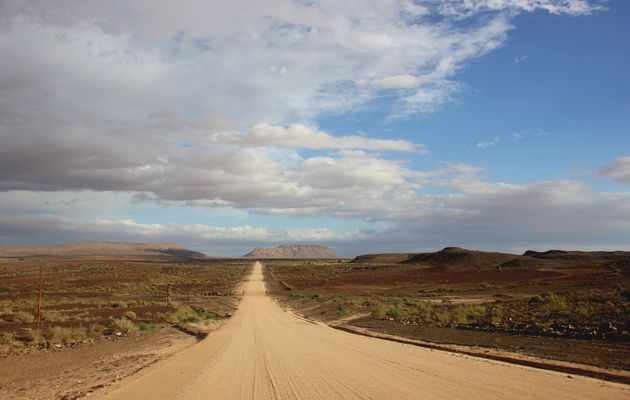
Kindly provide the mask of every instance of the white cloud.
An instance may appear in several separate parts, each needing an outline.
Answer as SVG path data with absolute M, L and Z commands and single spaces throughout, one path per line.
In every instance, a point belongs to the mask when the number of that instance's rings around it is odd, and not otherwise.
M 464 1 L 456 0 L 432 0 L 431 2 L 437 6 L 442 13 L 463 16 L 468 16 L 483 11 L 503 10 L 524 11 L 531 12 L 540 9 L 555 14 L 584 15 L 603 9 L 606 0 L 597 1 L 579 0 L 468 0 Z
M 384 222 L 388 226 L 371 233 L 395 236 L 413 232 L 445 238 L 463 229 L 489 244 L 495 238 L 518 241 L 536 230 L 544 231 L 545 218 L 556 222 L 557 234 L 572 237 L 580 227 L 580 212 L 597 217 L 615 233 L 628 221 L 625 195 L 597 194 L 578 184 L 563 182 L 516 185 L 483 182 L 478 167 L 454 163 L 435 170 L 415 170 L 405 158 L 427 151 L 424 145 L 410 141 L 352 135 L 336 136 L 312 127 L 319 116 L 353 113 L 385 95 L 392 98 L 392 118 L 430 112 L 458 99 L 467 86 L 457 80 L 457 74 L 468 62 L 502 46 L 517 12 L 538 10 L 575 15 L 596 11 L 599 2 L 560 0 L 411 1 L 407 0 L 297 2 L 289 0 L 215 2 L 188 0 L 177 2 L 136 1 L 128 2 L 58 0 L 54 1 L 5 1 L 0 4 L 0 191 L 1 239 L 8 242 L 13 237 L 51 237 L 53 230 L 65 237 L 178 237 L 185 241 L 276 240 L 316 239 L 367 240 L 361 232 L 342 233 L 319 227 L 282 232 L 242 224 L 234 228 L 163 223 L 148 224 L 120 218 L 131 196 L 136 203 L 151 201 L 165 207 L 200 206 L 286 216 L 323 216 Z M 598 173 L 625 182 L 623 158 Z M 564 229 L 554 215 L 562 215 L 572 222 Z M 598 221 L 585 218 L 597 228 L 593 232 L 605 236 Z M 448 192 L 444 196 L 425 190 L 428 185 Z M 499 227 L 500 215 L 510 222 L 503 228 Z
M 495 137 L 495 138 L 489 141 L 482 142 L 484 141 L 477 142 L 476 147 L 483 149 L 488 148 L 494 146 L 499 143 L 501 139 L 499 137 Z
M 418 144 L 403 140 L 389 140 L 368 138 L 364 136 L 354 135 L 337 137 L 302 124 L 292 124 L 287 127 L 281 126 L 273 126 L 263 123 L 259 123 L 246 130 L 244 134 L 211 134 L 208 139 L 211 142 L 240 144 L 240 145 L 257 147 L 266 146 L 273 146 L 298 149 L 335 150 L 353 149 L 374 150 L 386 150 L 408 152 L 416 152 L 424 154 L 428 151 L 424 145 Z
M 601 169 L 594 174 L 597 176 L 612 179 L 620 183 L 630 183 L 630 156 L 626 156 L 614 159 L 611 164 Z
M 529 58 L 529 55 L 524 55 L 522 56 L 518 56 L 513 59 L 513 63 L 515 64 L 519 64 L 523 62 Z
M 490 8 L 498 12 L 475 23 L 461 25 L 449 18 L 450 8 L 435 3 L 386 0 L 359 3 L 328 1 L 308 3 L 285 0 L 221 3 L 213 6 L 204 1 L 187 0 L 179 3 L 138 1 L 113 4 L 103 1 L 84 3 L 68 0 L 51 3 L 41 1 L 3 2 L 0 37 L 1 64 L 0 83 L 10 104 L 25 103 L 60 112 L 74 120 L 100 117 L 138 122 L 151 113 L 167 110 L 214 125 L 242 128 L 262 121 L 273 125 L 312 120 L 322 113 L 342 113 L 358 109 L 379 96 L 383 89 L 401 89 L 399 106 L 407 113 L 429 112 L 452 97 L 460 85 L 453 76 L 468 61 L 495 49 L 503 43 L 510 28 L 510 13 L 514 8 L 530 11 L 536 8 L 569 13 L 588 8 L 584 5 L 560 5 L 554 1 L 539 1 L 516 5 L 511 2 L 475 3 L 465 7 L 471 13 Z M 433 23 L 430 16 L 443 12 L 446 16 L 440 24 Z
M 500 136 L 496 136 L 491 140 L 483 141 L 479 141 L 476 143 L 476 147 L 483 150 L 497 145 L 501 143 L 506 143 L 515 142 L 526 139 L 537 138 L 541 138 L 550 134 L 540 129 L 536 129 L 534 130 L 527 130 L 519 132 L 514 132 L 509 135 Z
M 368 80 L 363 79 L 356 82 L 360 86 L 382 89 L 405 89 L 417 87 L 422 83 L 427 81 L 428 79 L 408 74 L 400 74 L 398 75 L 389 76 L 381 78 Z
M 215 226 L 201 223 L 185 224 L 175 222 L 144 223 L 128 218 L 117 218 L 117 202 L 110 202 L 100 193 L 0 193 L 0 240 L 6 244 L 16 240 L 24 242 L 50 242 L 52 236 L 58 241 L 98 239 L 146 241 L 176 241 L 197 249 L 222 254 L 241 254 L 254 245 L 288 242 L 314 242 L 331 243 L 349 255 L 367 251 L 405 251 L 437 249 L 451 244 L 484 249 L 508 250 L 539 245 L 545 247 L 580 248 L 602 247 L 623 249 L 628 246 L 624 240 L 630 228 L 630 193 L 597 193 L 580 181 L 556 181 L 516 184 L 485 182 L 480 175 L 480 169 L 467 164 L 452 164 L 435 171 L 415 171 L 414 180 L 425 180 L 424 185 L 414 186 L 399 175 L 409 172 L 399 166 L 378 169 L 379 176 L 373 177 L 372 171 L 361 171 L 358 167 L 363 155 L 352 154 L 342 161 L 323 159 L 309 160 L 308 175 L 304 176 L 307 186 L 317 188 L 300 202 L 296 199 L 288 206 L 260 210 L 272 214 L 303 216 L 327 214 L 347 218 L 377 219 L 384 222 L 369 228 L 332 229 L 325 226 L 278 229 L 242 224 L 230 227 Z M 330 180 L 330 175 L 340 166 L 335 164 L 344 163 L 347 171 L 340 181 L 356 185 L 346 189 Z M 52 197 L 54 204 L 38 213 L 35 199 L 18 205 L 14 200 L 43 197 Z M 100 216 L 82 212 L 89 211 L 88 202 L 99 202 L 103 212 Z M 446 193 L 421 190 L 426 185 L 442 186 L 450 190 Z M 74 202 L 59 202 L 65 198 L 79 198 L 76 216 Z M 168 208 L 187 207 L 184 203 L 170 202 Z M 384 181 L 390 181 L 389 192 L 379 189 Z
M 274 229 L 247 225 L 225 227 L 202 224 L 173 224 L 141 223 L 131 219 L 80 219 L 50 214 L 0 214 L 0 241 L 4 244 L 22 243 L 35 244 L 45 244 L 84 240 L 103 240 L 149 242 L 166 242 L 175 241 L 190 248 L 206 252 L 212 255 L 243 255 L 255 246 L 274 245 L 281 243 L 333 243 L 341 241 L 361 239 L 367 237 L 367 232 L 356 229 L 337 231 L 325 228 Z

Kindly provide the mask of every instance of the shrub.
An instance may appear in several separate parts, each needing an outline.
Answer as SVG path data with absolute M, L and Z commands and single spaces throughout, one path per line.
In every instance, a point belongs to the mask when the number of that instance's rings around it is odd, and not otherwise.
M 432 305 L 431 302 L 425 301 L 421 301 L 416 305 L 417 309 L 419 318 L 424 321 L 429 321 L 431 318 Z
M 128 319 L 123 317 L 124 318 L 117 318 L 113 319 L 113 325 L 116 330 L 124 334 L 133 333 L 137 332 L 139 329 L 137 325 L 132 321 Z
M 385 310 L 386 312 L 384 305 L 379 303 L 374 306 L 371 312 L 371 317 L 374 318 L 379 319 L 384 317 L 385 315 Z
M 127 306 L 127 302 L 123 301 L 114 301 L 116 302 L 111 302 L 110 305 L 111 308 L 126 308 Z
M 350 311 L 347 307 L 347 303 L 339 303 L 337 306 L 337 315 L 341 316 L 345 316 L 350 315 Z
M 105 326 L 98 324 L 92 324 L 89 329 L 88 332 L 88 336 L 93 337 L 99 337 L 103 335 L 106 329 Z
M 142 331 L 151 331 L 155 329 L 156 327 L 157 326 L 153 323 L 140 322 L 138 325 L 139 330 Z
M 0 334 L 0 345 L 11 345 L 14 343 L 14 339 L 13 334 L 6 332 L 2 332 L 4 333 Z
M 388 317 L 395 319 L 399 319 L 401 317 L 401 313 L 399 309 L 395 307 L 391 307 L 393 308 L 388 309 L 385 315 Z
M 453 311 L 453 322 L 459 324 L 468 324 L 476 322 L 480 319 L 484 318 L 486 314 L 486 310 L 485 307 L 477 305 L 472 306 L 468 305 L 458 305 Z
M 540 311 L 547 313 L 557 313 L 564 312 L 568 310 L 568 306 L 565 300 L 557 295 L 553 292 L 548 292 L 538 296 L 534 296 L 531 300 L 530 298 L 530 303 L 536 304 Z
M 477 321 L 480 319 L 484 318 L 486 314 L 486 309 L 484 306 L 478 305 L 474 305 L 468 308 L 468 312 L 469 318 L 475 321 Z
M 22 311 L 19 311 L 13 314 L 13 315 L 16 321 L 23 323 L 30 323 L 34 322 L 35 318 L 31 313 L 26 312 Z
M 69 319 L 67 315 L 59 311 L 45 311 L 44 314 L 44 318 L 46 321 L 50 321 L 63 322 L 68 320 Z
M 125 311 L 124 317 L 128 319 L 129 320 L 135 320 L 137 317 L 136 313 L 133 311 L 127 311 L 126 313 Z
M 170 319 L 174 322 L 199 322 L 200 318 L 196 311 L 188 306 L 184 306 L 177 309 L 177 311 L 172 314 Z
M 17 337 L 18 340 L 26 342 L 31 342 L 38 343 L 42 341 L 42 337 L 41 336 L 38 332 L 31 329 L 27 329 L 22 334 Z
M 74 328 L 64 327 L 55 326 L 48 329 L 44 336 L 50 343 L 62 343 L 66 345 L 79 342 L 87 338 L 87 333 L 85 328 L 81 327 Z
M 468 312 L 467 308 L 465 306 L 459 305 L 453 310 L 453 322 L 459 324 L 467 324 L 469 323 Z
M 504 313 L 503 314 L 503 309 L 499 307 L 496 307 L 489 310 L 488 315 L 491 322 L 492 323 L 496 325 L 501 323 L 502 322 Z
M 588 317 L 592 316 L 592 309 L 586 304 L 582 303 L 578 303 L 574 308 L 574 312 L 579 315 L 584 317 Z
M 442 324 L 446 324 L 450 323 L 451 318 L 451 314 L 446 310 L 441 308 L 437 308 L 433 310 L 432 315 L 434 319 L 435 320 L 439 323 Z

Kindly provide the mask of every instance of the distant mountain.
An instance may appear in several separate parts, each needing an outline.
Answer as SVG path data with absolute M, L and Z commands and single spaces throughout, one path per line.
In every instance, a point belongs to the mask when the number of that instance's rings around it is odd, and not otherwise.
M 260 258 L 310 258 L 314 259 L 331 258 L 343 258 L 342 256 L 333 250 L 325 246 L 315 245 L 282 245 L 272 248 L 256 248 L 243 257 Z
M 448 247 L 436 252 L 424 253 L 403 253 L 369 254 L 357 256 L 352 262 L 357 263 L 406 264 L 421 264 L 433 267 L 451 270 L 470 269 L 543 268 L 562 268 L 586 266 L 591 267 L 620 267 L 625 268 L 630 267 L 630 252 L 620 251 L 597 251 L 593 252 L 552 250 L 544 252 L 539 252 L 528 250 L 522 255 L 517 255 L 505 253 L 477 251 L 454 247 Z
M 0 246 L 0 257 L 24 258 L 37 257 L 82 258 L 141 258 L 145 257 L 152 258 L 164 258 L 203 259 L 208 258 L 205 254 L 187 249 L 175 243 L 141 243 L 119 242 L 79 242 L 45 246 Z

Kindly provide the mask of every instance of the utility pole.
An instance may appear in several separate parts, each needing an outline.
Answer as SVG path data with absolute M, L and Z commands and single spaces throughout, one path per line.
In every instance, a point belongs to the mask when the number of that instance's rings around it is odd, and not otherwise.
M 43 270 L 41 264 L 39 267 L 39 283 L 38 296 L 37 305 L 36 326 L 36 330 L 39 332 L 41 329 L 41 305 L 42 301 L 43 283 Z

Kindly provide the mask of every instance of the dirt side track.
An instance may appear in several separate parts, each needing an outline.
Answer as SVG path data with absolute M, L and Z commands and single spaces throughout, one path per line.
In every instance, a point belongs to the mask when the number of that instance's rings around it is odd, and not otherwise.
M 399 399 L 434 399 L 457 398 L 493 399 L 630 399 L 630 386 L 581 377 L 569 377 L 565 374 L 481 359 L 350 334 L 304 320 L 282 310 L 266 296 L 261 265 L 257 263 L 251 276 L 244 286 L 244 295 L 239 309 L 223 328 L 213 333 L 202 343 L 186 350 L 114 390 L 94 397 L 109 399 Z

